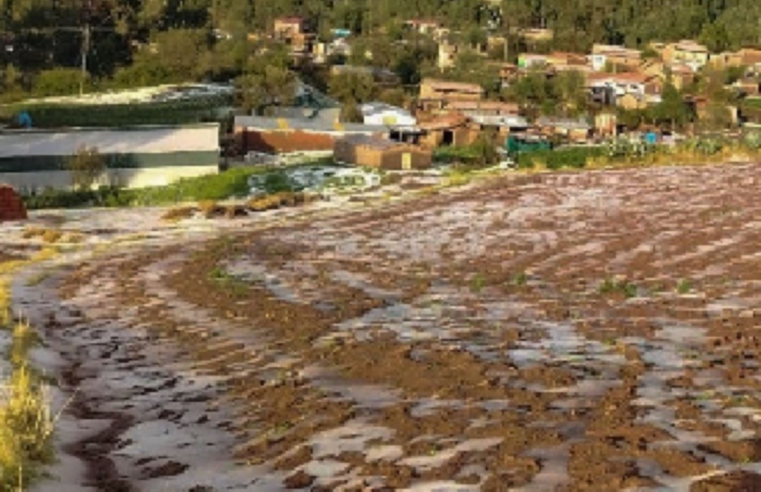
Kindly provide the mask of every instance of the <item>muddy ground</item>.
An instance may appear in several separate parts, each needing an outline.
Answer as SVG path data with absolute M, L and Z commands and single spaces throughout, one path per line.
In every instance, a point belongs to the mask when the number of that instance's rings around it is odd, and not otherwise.
M 757 198 L 761 174 L 760 165 L 727 165 L 538 175 L 495 179 L 462 189 L 420 193 L 413 199 L 342 208 L 313 206 L 233 221 L 189 221 L 169 226 L 145 218 L 122 229 L 119 219 L 100 232 L 83 215 L 75 225 L 90 241 L 18 276 L 14 292 L 18 307 L 32 313 L 45 341 L 36 358 L 58 380 L 58 404 L 72 394 L 57 440 L 62 458 L 41 490 L 453 490 L 611 491 L 622 490 L 761 491 L 761 394 L 758 368 L 761 279 L 761 206 Z

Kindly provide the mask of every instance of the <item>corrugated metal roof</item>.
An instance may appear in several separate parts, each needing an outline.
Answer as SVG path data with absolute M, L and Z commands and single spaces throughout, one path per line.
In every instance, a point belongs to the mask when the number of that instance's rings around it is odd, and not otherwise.
M 570 129 L 591 129 L 591 125 L 583 119 L 556 118 L 544 117 L 540 117 L 535 124 L 546 127 L 556 127 Z
M 513 115 L 502 116 L 486 115 L 468 114 L 471 120 L 481 125 L 506 127 L 513 128 L 527 128 L 530 126 L 527 120 L 521 116 Z

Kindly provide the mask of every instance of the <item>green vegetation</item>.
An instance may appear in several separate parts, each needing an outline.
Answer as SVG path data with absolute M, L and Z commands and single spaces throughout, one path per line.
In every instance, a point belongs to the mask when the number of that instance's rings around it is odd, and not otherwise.
M 22 111 L 29 113 L 35 127 L 45 128 L 88 126 L 128 126 L 158 124 L 186 124 L 210 121 L 221 121 L 227 116 L 222 108 L 230 106 L 232 101 L 222 97 L 205 97 L 186 101 L 125 104 L 103 105 L 86 104 L 16 103 L 0 107 L 0 119 L 10 120 Z
M 470 145 L 444 147 L 440 147 L 434 150 L 433 158 L 435 162 L 447 164 L 454 164 L 462 166 L 466 171 L 469 167 L 478 168 L 493 165 L 499 161 L 499 155 L 497 151 L 497 140 L 495 134 L 485 133 L 482 132 L 476 141 Z
M 568 147 L 552 150 L 541 150 L 530 152 L 518 153 L 517 164 L 519 168 L 532 168 L 539 164 L 545 165 L 548 169 L 575 168 L 584 168 L 590 159 L 602 156 L 606 154 L 606 147 Z
M 627 298 L 637 297 L 638 289 L 636 285 L 624 279 L 622 280 L 615 279 L 608 277 L 600 285 L 598 290 L 600 294 L 605 295 L 613 294 L 617 293 L 622 294 Z
M 683 279 L 679 281 L 677 285 L 676 290 L 678 294 L 683 295 L 689 293 L 692 289 L 692 285 L 690 281 L 686 279 Z
M 487 281 L 486 277 L 483 274 L 479 273 L 473 276 L 470 281 L 470 288 L 471 292 L 476 293 L 481 292 L 486 285 Z
M 231 274 L 221 267 L 214 267 L 209 273 L 209 278 L 217 283 L 221 287 L 236 297 L 245 297 L 249 292 L 249 287 L 247 283 L 235 276 Z
M 522 271 L 517 273 L 513 276 L 511 280 L 513 284 L 517 286 L 521 286 L 526 284 L 528 280 L 528 275 L 524 272 Z
M 71 208 L 97 205 L 108 207 L 143 206 L 164 205 L 185 202 L 196 202 L 206 200 L 224 200 L 232 197 L 245 198 L 249 192 L 249 177 L 270 172 L 264 182 L 268 193 L 282 192 L 286 179 L 284 172 L 271 173 L 271 167 L 243 167 L 233 169 L 212 175 L 181 179 L 174 183 L 166 186 L 137 189 L 125 189 L 113 187 L 102 187 L 96 190 L 49 190 L 44 193 L 23 197 L 28 209 Z

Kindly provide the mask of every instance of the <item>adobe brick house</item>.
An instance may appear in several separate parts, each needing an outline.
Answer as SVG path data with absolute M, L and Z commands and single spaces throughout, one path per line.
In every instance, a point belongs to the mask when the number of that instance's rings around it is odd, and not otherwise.
M 479 101 L 483 99 L 486 91 L 480 85 L 431 79 L 427 79 L 421 80 L 419 98 L 419 104 L 423 110 L 428 111 L 442 108 L 452 101 Z
M 21 198 L 12 187 L 8 185 L 0 184 L 0 222 L 9 221 L 17 221 L 27 219 L 27 211 Z
M 451 115 L 438 117 L 432 120 L 420 122 L 418 126 L 421 131 L 418 143 L 426 148 L 437 148 L 443 146 L 460 146 L 472 144 L 478 137 L 481 131 L 478 125 L 472 125 L 468 120 L 468 118 L 462 115 L 453 114 Z
M 307 28 L 305 19 L 300 17 L 285 17 L 281 18 L 275 19 L 273 28 L 273 32 L 276 39 L 286 41 L 292 39 L 296 36 L 305 34 L 307 32 Z
M 666 46 L 662 54 L 662 58 L 667 64 L 680 63 L 688 65 L 695 70 L 699 69 L 708 63 L 710 56 L 710 52 L 707 47 L 692 40 L 683 40 L 676 43 L 671 43 Z
M 384 139 L 358 135 L 354 135 L 336 139 L 334 147 L 334 159 L 338 162 L 387 170 L 405 170 L 430 168 L 432 163 L 432 152 L 420 147 Z

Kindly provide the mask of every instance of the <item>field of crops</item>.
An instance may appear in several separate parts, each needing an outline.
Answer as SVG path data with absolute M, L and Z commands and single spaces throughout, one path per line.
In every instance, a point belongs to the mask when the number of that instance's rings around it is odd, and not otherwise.
M 70 256 L 68 266 L 17 290 L 17 298 L 27 311 L 37 313 L 46 343 L 61 354 L 61 387 L 79 388 L 70 420 L 95 430 L 66 437 L 79 445 L 81 483 L 109 490 L 280 490 L 545 491 L 682 490 L 691 492 L 761 490 L 761 381 L 758 376 L 761 221 L 756 189 L 761 179 L 760 165 L 747 164 L 538 174 L 493 178 L 455 189 L 442 189 L 373 204 L 311 205 L 234 221 L 161 223 L 151 211 L 80 213 L 68 223 L 90 239 L 96 255 Z

